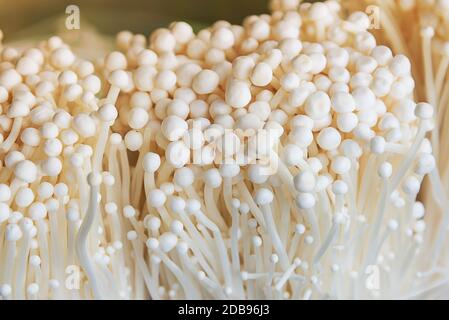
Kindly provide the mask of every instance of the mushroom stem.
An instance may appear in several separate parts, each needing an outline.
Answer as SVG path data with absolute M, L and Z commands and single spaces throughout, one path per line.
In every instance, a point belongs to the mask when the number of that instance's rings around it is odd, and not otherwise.
M 16 117 L 18 118 L 14 118 L 14 119 L 11 130 L 8 136 L 2 143 L 0 146 L 0 150 L 5 153 L 7 153 L 11 148 L 16 141 L 19 135 L 20 131 L 22 127 L 23 119 L 22 117 Z
M 99 195 L 100 188 L 98 183 L 90 183 L 90 192 L 89 197 L 88 208 L 80 228 L 78 232 L 76 243 L 76 249 L 78 258 L 81 265 L 89 280 L 90 285 L 93 291 L 94 297 L 97 299 L 103 299 L 103 295 L 101 291 L 99 286 L 98 281 L 95 270 L 88 252 L 87 243 L 88 235 L 90 230 L 93 225 L 96 218 L 98 205 L 100 200 Z M 95 173 L 91 173 L 91 175 L 95 175 Z

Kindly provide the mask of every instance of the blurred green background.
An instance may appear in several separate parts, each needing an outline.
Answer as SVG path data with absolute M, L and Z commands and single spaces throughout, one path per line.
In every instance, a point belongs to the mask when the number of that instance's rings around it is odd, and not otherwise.
M 0 29 L 4 34 L 3 42 L 7 45 L 18 47 L 27 47 L 52 35 L 61 36 L 79 54 L 87 58 L 95 58 L 112 49 L 114 45 L 113 37 L 118 31 L 126 30 L 147 35 L 153 30 L 159 27 L 167 27 L 170 22 L 182 20 L 191 24 L 196 31 L 207 26 L 216 21 L 223 19 L 239 25 L 247 15 L 269 13 L 269 0 L 0 0 Z M 66 16 L 66 8 L 70 5 L 77 5 L 80 10 L 81 30 L 67 30 L 65 26 Z M 320 0 L 304 0 L 310 2 Z
M 65 10 L 68 5 L 77 5 L 80 9 L 81 21 L 89 25 L 95 26 L 98 31 L 104 34 L 113 34 L 125 29 L 138 33 L 148 34 L 152 30 L 158 27 L 166 26 L 173 20 L 183 20 L 193 24 L 198 29 L 220 19 L 225 19 L 233 23 L 240 23 L 244 17 L 253 14 L 260 14 L 268 11 L 268 0 L 77 0 L 0 0 L 0 27 L 6 35 L 6 41 L 13 39 L 17 40 L 24 37 L 44 35 L 53 32 L 58 29 L 58 24 L 63 27 Z

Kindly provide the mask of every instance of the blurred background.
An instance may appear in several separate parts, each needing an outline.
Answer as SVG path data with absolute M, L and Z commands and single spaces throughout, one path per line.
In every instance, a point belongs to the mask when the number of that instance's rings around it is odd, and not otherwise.
M 147 35 L 153 30 L 159 27 L 166 27 L 171 21 L 182 20 L 188 22 L 197 30 L 207 26 L 217 20 L 224 19 L 234 23 L 241 23 L 244 17 L 253 14 L 259 14 L 268 12 L 268 0 L 0 0 L 0 28 L 3 32 L 4 36 L 3 42 L 17 47 L 26 46 L 47 38 L 51 35 L 59 35 L 75 49 L 81 55 L 88 45 L 91 49 L 93 44 L 98 51 L 109 50 L 113 44 L 112 38 L 118 31 L 126 30 Z M 69 30 L 65 29 L 66 9 L 68 5 L 77 5 L 80 10 L 80 16 L 81 26 L 80 30 Z M 85 51 L 86 59 L 92 53 Z
M 167 25 L 170 21 L 182 19 L 200 25 L 207 24 L 220 19 L 225 19 L 234 23 L 240 23 L 245 16 L 252 14 L 259 14 L 268 11 L 268 0 L 77 0 L 0 0 L 0 26 L 6 34 L 12 36 L 34 25 L 40 26 L 46 20 L 63 15 L 67 6 L 72 4 L 79 6 L 83 20 L 96 25 L 104 33 L 115 33 L 126 28 L 134 32 L 147 33 L 150 29 Z
M 58 35 L 71 45 L 78 54 L 84 54 L 87 59 L 92 53 L 92 45 L 97 49 L 96 55 L 112 48 L 114 35 L 119 31 L 126 30 L 147 35 L 153 30 L 159 27 L 166 27 L 170 22 L 182 20 L 191 24 L 196 31 L 209 25 L 218 20 L 223 19 L 239 25 L 245 17 L 252 14 L 260 14 L 269 12 L 269 0 L 0 0 L 0 29 L 4 34 L 4 43 L 18 47 L 33 44 L 37 41 L 45 39 L 52 35 Z M 70 5 L 79 6 L 81 26 L 80 30 L 66 30 L 65 21 L 67 17 L 66 8 Z
M 7 40 L 17 40 L 31 36 L 35 37 L 44 36 L 56 31 L 64 26 L 65 10 L 68 5 L 77 5 L 80 9 L 82 23 L 93 26 L 101 33 L 112 35 L 124 29 L 137 33 L 147 34 L 155 28 L 166 26 L 173 20 L 183 20 L 193 24 L 197 30 L 219 19 L 225 19 L 233 23 L 240 23 L 244 17 L 253 14 L 260 14 L 268 11 L 268 0 L 77 0 L 0 0 L 0 28 L 5 34 Z

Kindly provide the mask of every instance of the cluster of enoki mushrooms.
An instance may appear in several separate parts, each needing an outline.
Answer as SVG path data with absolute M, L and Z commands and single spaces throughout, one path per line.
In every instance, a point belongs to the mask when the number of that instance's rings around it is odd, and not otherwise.
M 240 26 L 221 21 L 195 33 L 189 24 L 177 21 L 146 36 L 125 31 L 116 36 L 116 50 L 92 62 L 77 55 L 56 35 L 32 48 L 18 49 L 0 43 L 0 299 L 428 299 L 449 297 L 449 245 L 447 237 L 449 218 L 448 128 L 449 81 L 447 77 L 449 58 L 449 0 L 408 0 L 330 0 L 311 4 L 293 0 L 271 0 L 271 13 L 246 17 Z M 381 30 L 372 30 L 372 20 L 361 5 L 377 5 L 381 10 Z M 412 28 L 406 22 L 412 20 L 420 23 Z

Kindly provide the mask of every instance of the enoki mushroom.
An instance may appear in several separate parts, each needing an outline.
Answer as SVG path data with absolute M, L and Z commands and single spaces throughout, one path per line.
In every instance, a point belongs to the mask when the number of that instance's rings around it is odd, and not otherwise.
M 111 52 L 94 64 L 75 55 L 59 37 L 53 37 L 35 47 L 21 51 L 7 46 L 1 47 L 0 78 L 0 295 L 2 299 L 249 299 L 398 298 L 427 297 L 447 292 L 443 278 L 427 271 L 425 241 L 427 234 L 424 205 L 416 199 L 425 175 L 435 172 L 436 163 L 427 134 L 435 128 L 434 107 L 413 97 L 415 86 L 409 58 L 379 44 L 369 30 L 370 18 L 360 11 L 345 17 L 337 0 L 311 4 L 280 0 L 271 2 L 272 13 L 246 18 L 241 26 L 219 21 L 195 34 L 186 22 L 177 22 L 153 32 L 150 37 L 124 31 L 117 35 L 117 51 Z

